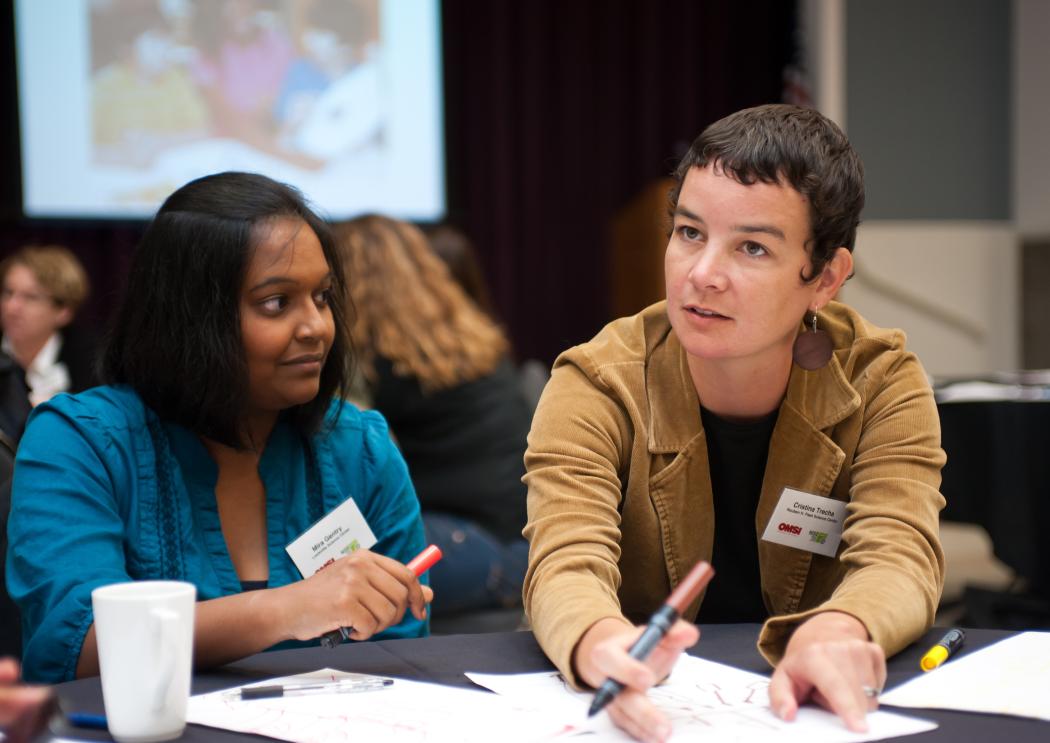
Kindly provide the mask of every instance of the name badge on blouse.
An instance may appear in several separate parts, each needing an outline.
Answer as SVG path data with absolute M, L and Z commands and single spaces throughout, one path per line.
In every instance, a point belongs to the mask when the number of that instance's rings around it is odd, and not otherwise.
M 831 557 L 835 555 L 841 539 L 847 503 L 789 488 L 785 488 L 763 534 L 763 540 Z
M 314 524 L 297 538 L 286 546 L 286 550 L 303 577 L 310 576 L 338 559 L 359 549 L 369 549 L 378 541 L 351 496 Z

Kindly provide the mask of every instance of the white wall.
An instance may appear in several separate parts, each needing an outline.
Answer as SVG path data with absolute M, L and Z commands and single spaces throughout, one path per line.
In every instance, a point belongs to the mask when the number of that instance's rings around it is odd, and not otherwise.
M 896 221 L 880 220 L 861 224 L 855 254 L 857 269 L 854 277 L 847 282 L 840 296 L 878 326 L 903 328 L 908 336 L 908 347 L 917 353 L 929 374 L 943 377 L 977 375 L 999 369 L 1015 369 L 1019 355 L 1018 255 L 1016 234 L 1011 224 L 1002 222 Z

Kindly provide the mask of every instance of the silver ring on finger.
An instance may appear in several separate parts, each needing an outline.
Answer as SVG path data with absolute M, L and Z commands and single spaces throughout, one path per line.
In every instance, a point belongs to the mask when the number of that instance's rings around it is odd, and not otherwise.
M 878 698 L 882 691 L 880 688 L 874 686 L 864 685 L 861 688 L 863 695 L 870 699 Z

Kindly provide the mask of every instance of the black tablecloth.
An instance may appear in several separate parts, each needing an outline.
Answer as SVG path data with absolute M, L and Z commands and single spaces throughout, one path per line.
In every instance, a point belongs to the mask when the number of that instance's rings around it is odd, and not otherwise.
M 552 669 L 530 632 L 432 637 L 425 639 L 346 644 L 332 650 L 317 648 L 263 653 L 215 671 L 194 676 L 193 694 L 203 693 L 273 677 L 301 673 L 326 667 L 478 689 L 462 674 L 467 671 L 490 672 L 528 672 Z M 1014 743 L 1042 743 L 1050 739 L 1050 722 L 1008 717 L 933 710 L 901 710 L 909 714 L 937 721 L 939 729 L 903 739 L 917 743 L 1007 741 Z M 766 673 L 769 669 L 754 647 L 759 625 L 703 625 L 701 642 L 691 651 L 695 655 L 751 671 Z M 919 674 L 918 662 L 922 654 L 943 635 L 944 629 L 934 629 L 918 642 L 890 660 L 887 689 Z M 98 678 L 70 682 L 57 688 L 71 710 L 102 713 L 104 708 Z M 189 725 L 182 741 L 226 741 L 250 739 L 254 736 Z M 997 630 L 967 630 L 967 642 L 957 658 L 1013 634 Z M 105 734 L 85 732 L 84 739 L 108 740 Z

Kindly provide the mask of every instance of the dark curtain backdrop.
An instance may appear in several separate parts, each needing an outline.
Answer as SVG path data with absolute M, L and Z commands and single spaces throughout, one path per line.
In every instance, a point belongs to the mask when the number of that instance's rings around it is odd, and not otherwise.
M 452 203 L 451 218 L 473 238 L 486 262 L 497 309 L 511 330 L 519 355 L 551 360 L 563 348 L 590 338 L 608 319 L 608 227 L 611 216 L 650 180 L 669 174 L 684 148 L 707 124 L 741 107 L 781 100 L 783 68 L 793 59 L 795 31 L 795 3 L 778 0 L 661 0 L 657 1 L 549 0 L 538 2 L 448 0 L 444 5 L 448 153 Z
M 551 360 L 561 349 L 589 338 L 608 320 L 608 223 L 615 212 L 651 180 L 668 174 L 683 150 L 705 125 L 741 107 L 781 100 L 784 68 L 795 58 L 796 4 L 783 0 L 445 0 L 443 10 L 450 222 L 462 228 L 478 246 L 499 314 L 509 328 L 519 356 Z M 30 222 L 18 219 L 15 161 L 6 157 L 9 175 L 1 187 L 0 255 L 30 241 L 65 243 L 83 258 L 97 290 L 82 319 L 102 324 L 118 300 L 132 249 L 144 226 Z M 9 150 L 16 137 L 12 77 L 4 81 L 1 143 Z M 10 71 L 14 64 L 9 11 L 3 17 L 5 45 L 0 61 Z

